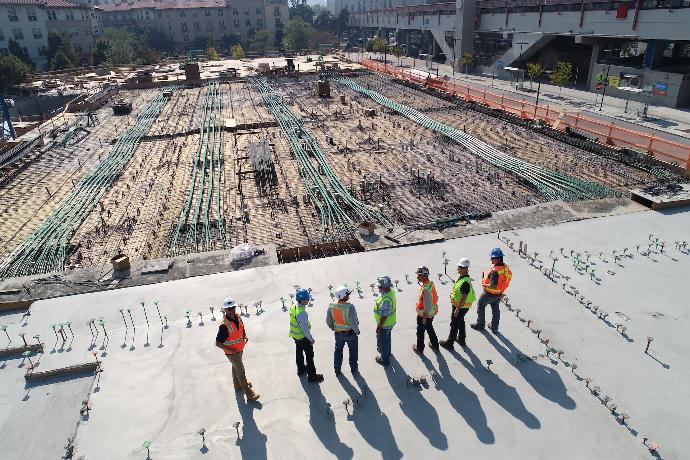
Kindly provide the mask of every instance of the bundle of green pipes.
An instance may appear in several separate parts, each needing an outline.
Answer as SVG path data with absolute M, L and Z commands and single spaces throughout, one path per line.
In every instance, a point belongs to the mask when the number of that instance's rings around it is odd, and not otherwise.
M 166 102 L 163 92 L 159 92 L 142 112 L 134 123 L 121 134 L 112 148 L 110 155 L 78 182 L 47 219 L 26 238 L 0 265 L 0 278 L 37 274 L 64 270 L 68 243 L 75 232 L 105 193 L 117 179 L 137 148 L 141 139 L 149 130 L 160 113 Z
M 322 237 L 325 241 L 351 238 L 355 230 L 354 225 L 364 221 L 373 221 L 385 226 L 392 226 L 392 219 L 378 210 L 354 198 L 332 169 L 314 137 L 304 125 L 301 119 L 294 115 L 264 78 L 250 78 L 251 84 L 258 89 L 265 103 L 278 122 L 288 141 L 298 163 L 300 176 L 311 201 L 317 209 L 321 224 Z
M 460 145 L 479 158 L 503 170 L 513 174 L 534 188 L 549 200 L 560 200 L 571 201 L 600 198 L 621 195 L 616 190 L 594 182 L 585 181 L 524 161 L 502 152 L 480 140 L 462 131 L 439 122 L 410 107 L 396 102 L 375 91 L 365 88 L 347 77 L 332 75 L 333 80 L 359 93 L 366 95 L 379 104 L 394 110 L 417 124 L 443 135 Z
M 174 255 L 201 250 L 207 251 L 225 247 L 225 237 L 224 222 L 221 210 L 222 136 L 222 102 L 221 87 L 217 81 L 207 85 L 204 108 L 204 118 L 200 127 L 200 137 L 190 177 L 191 182 L 185 203 L 169 242 L 170 253 Z M 217 238 L 212 237 L 211 205 L 215 208 Z

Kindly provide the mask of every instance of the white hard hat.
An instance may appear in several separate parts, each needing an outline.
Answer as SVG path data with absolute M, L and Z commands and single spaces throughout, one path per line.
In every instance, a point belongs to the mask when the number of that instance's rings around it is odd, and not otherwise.
M 334 293 L 337 299 L 341 299 L 341 300 L 347 297 L 351 292 L 348 288 L 343 285 L 342 285 L 335 289 Z
M 470 264 L 470 260 L 467 258 L 462 258 L 458 261 L 457 266 L 460 267 L 469 268 Z
M 236 302 L 234 298 L 230 297 L 228 297 L 224 300 L 222 309 L 232 308 L 236 306 Z

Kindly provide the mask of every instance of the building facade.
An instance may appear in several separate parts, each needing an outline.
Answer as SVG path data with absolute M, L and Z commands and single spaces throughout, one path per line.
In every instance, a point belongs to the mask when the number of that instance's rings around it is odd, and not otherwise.
M 88 59 L 95 44 L 95 38 L 101 32 L 94 9 L 88 6 L 72 3 L 65 0 L 0 0 L 0 54 L 9 54 L 9 40 L 15 40 L 33 62 L 38 70 L 47 70 L 48 62 L 48 37 L 51 32 L 64 33 L 69 36 L 78 59 Z

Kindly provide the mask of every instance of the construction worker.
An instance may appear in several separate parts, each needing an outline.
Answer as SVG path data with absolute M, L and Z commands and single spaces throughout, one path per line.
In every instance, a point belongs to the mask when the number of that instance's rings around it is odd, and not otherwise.
M 454 283 L 451 291 L 450 298 L 453 309 L 451 316 L 450 328 L 450 332 L 447 340 L 440 341 L 440 345 L 446 349 L 453 350 L 455 340 L 462 348 L 466 347 L 466 336 L 465 317 L 476 297 L 469 274 L 470 261 L 466 258 L 461 258 L 457 264 L 457 268 L 459 276 Z
M 233 298 L 229 297 L 225 299 L 222 308 L 224 314 L 223 321 L 219 328 L 216 340 L 216 347 L 222 349 L 232 366 L 232 375 L 235 391 L 244 391 L 248 401 L 256 401 L 261 396 L 252 389 L 252 384 L 247 381 L 244 366 L 242 360 L 243 350 L 248 340 L 241 317 L 235 312 L 236 302 Z
M 336 375 L 340 375 L 343 358 L 343 350 L 346 343 L 349 351 L 349 363 L 352 374 L 358 374 L 358 336 L 360 332 L 359 327 L 357 314 L 354 306 L 349 301 L 349 297 L 351 293 L 346 286 L 339 286 L 334 292 L 337 302 L 330 304 L 327 314 L 326 323 L 335 333 L 334 369 Z
M 377 349 L 380 355 L 375 358 L 376 362 L 384 366 L 390 365 L 391 347 L 391 336 L 392 330 L 396 322 L 396 295 L 392 288 L 392 283 L 390 277 L 384 275 L 377 279 L 379 294 L 375 302 L 374 309 L 374 313 L 376 324 Z
M 309 382 L 320 382 L 324 379 L 322 374 L 317 374 L 315 369 L 313 345 L 315 341 L 310 332 L 311 325 L 308 319 L 308 315 L 305 309 L 310 300 L 310 294 L 308 290 L 303 288 L 296 289 L 295 299 L 298 305 L 292 305 L 290 309 L 290 331 L 289 336 L 294 339 L 296 347 L 296 355 L 297 375 L 300 376 L 307 372 Z
M 477 322 L 470 326 L 476 330 L 483 330 L 485 326 L 485 309 L 487 304 L 491 305 L 492 313 L 491 332 L 498 333 L 500 314 L 499 304 L 503 294 L 510 284 L 512 277 L 512 273 L 510 269 L 503 261 L 504 254 L 500 248 L 493 248 L 490 254 L 492 267 L 488 273 L 482 273 L 482 287 L 484 291 L 478 300 L 477 307 L 478 313 Z
M 425 332 L 428 333 L 430 341 L 429 344 L 430 348 L 436 352 L 439 352 L 439 343 L 433 325 L 433 320 L 438 310 L 438 298 L 434 283 L 429 278 L 429 269 L 424 266 L 419 266 L 416 271 L 418 281 L 421 287 L 416 307 L 417 317 L 417 343 L 413 347 L 413 351 L 418 354 L 422 354 L 424 350 L 424 340 Z

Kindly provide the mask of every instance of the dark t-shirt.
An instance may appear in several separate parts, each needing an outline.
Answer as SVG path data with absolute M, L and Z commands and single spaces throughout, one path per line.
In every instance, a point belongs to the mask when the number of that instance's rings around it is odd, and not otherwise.
M 223 324 L 222 323 L 219 327 L 218 333 L 216 338 L 216 342 L 223 342 L 228 338 L 229 334 L 228 328 Z M 235 324 L 236 328 L 239 328 L 239 321 L 237 317 L 229 319 Z
M 463 295 L 468 295 L 470 291 L 470 283 L 468 282 L 464 282 L 460 288 L 460 294 Z

